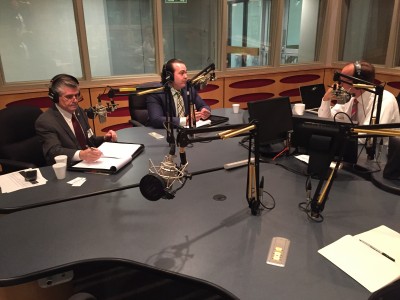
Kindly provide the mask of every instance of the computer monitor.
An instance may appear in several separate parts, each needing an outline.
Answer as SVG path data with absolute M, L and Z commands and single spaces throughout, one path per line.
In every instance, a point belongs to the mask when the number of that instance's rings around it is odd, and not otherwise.
M 300 154 L 306 154 L 310 155 L 310 159 L 308 169 L 308 173 L 313 174 L 319 174 L 324 177 L 323 173 L 327 163 L 329 168 L 330 161 L 337 160 L 353 164 L 357 163 L 358 143 L 357 137 L 349 136 L 349 129 L 353 126 L 350 122 L 336 121 L 329 119 L 315 117 L 299 116 L 293 116 L 293 131 L 291 135 L 291 146 L 296 148 L 296 152 Z
M 299 87 L 299 90 L 302 101 L 305 105 L 305 109 L 307 110 L 312 109 L 319 108 L 322 99 L 325 94 L 325 88 L 324 84 L 316 84 L 312 85 L 304 86 Z
M 257 121 L 258 125 L 258 133 L 260 145 L 260 151 L 261 155 L 271 155 L 283 149 L 282 144 L 288 137 L 288 132 L 293 129 L 292 118 L 292 111 L 289 97 L 277 97 L 263 100 L 248 102 L 249 121 Z

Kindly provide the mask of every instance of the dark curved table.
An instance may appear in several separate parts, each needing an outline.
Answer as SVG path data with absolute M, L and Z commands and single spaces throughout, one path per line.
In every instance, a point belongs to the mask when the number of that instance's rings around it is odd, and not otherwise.
M 149 159 L 151 159 L 155 165 L 159 165 L 160 163 L 169 152 L 169 147 L 165 138 L 161 139 L 156 139 L 148 134 L 151 132 L 156 132 L 165 136 L 165 130 L 156 130 L 152 128 L 144 127 L 132 127 L 118 131 L 119 142 L 128 142 L 144 144 L 145 148 L 143 152 L 130 163 L 117 173 L 110 175 L 68 171 L 65 179 L 61 180 L 57 180 L 51 167 L 46 167 L 40 168 L 41 173 L 48 181 L 45 185 L 24 189 L 14 192 L 1 194 L 0 209 L 0 214 L 5 214 L 30 208 L 83 198 L 89 196 L 138 187 L 141 178 L 147 174 L 149 169 Z M 247 158 L 248 151 L 239 145 L 240 138 L 233 138 L 225 141 L 219 140 L 208 142 L 196 143 L 194 148 L 190 146 L 186 149 L 188 162 L 188 171 L 194 175 L 214 171 L 223 168 L 224 164 L 245 159 Z M 73 187 L 66 183 L 77 177 L 85 177 L 86 181 L 81 187 Z M 174 162 L 180 163 L 178 155 Z
M 271 211 L 264 210 L 259 217 L 251 215 L 245 199 L 247 169 L 243 168 L 228 171 L 221 170 L 196 176 L 179 191 L 174 199 L 155 202 L 145 200 L 138 189 L 128 189 L 85 198 L 80 201 L 70 201 L 17 212 L 0 217 L 0 241 L 0 285 L 5 286 L 25 282 L 77 261 L 105 258 L 122 259 L 209 282 L 229 291 L 241 299 L 321 299 L 368 299 L 369 292 L 341 270 L 317 253 L 319 249 L 347 234 L 358 234 L 383 224 L 399 232 L 398 218 L 400 207 L 397 196 L 385 193 L 367 181 L 344 171 L 340 171 L 323 212 L 325 219 L 323 223 L 312 223 L 297 206 L 305 199 L 304 183 L 305 177 L 292 173 L 277 165 L 261 164 L 261 174 L 265 179 L 264 190 L 273 196 L 277 206 Z M 265 263 L 271 240 L 276 236 L 288 238 L 291 242 L 286 266 L 282 268 Z M 270 197 L 265 192 L 263 203 L 267 206 L 273 205 Z

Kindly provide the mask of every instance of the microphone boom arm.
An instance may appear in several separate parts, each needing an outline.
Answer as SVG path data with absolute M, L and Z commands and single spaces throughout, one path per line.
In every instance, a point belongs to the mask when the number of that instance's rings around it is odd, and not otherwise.
M 342 137 L 344 137 L 338 141 L 336 141 L 341 152 L 339 158 L 336 162 L 335 167 L 330 170 L 328 177 L 324 186 L 323 186 L 325 179 L 321 177 L 317 188 L 311 201 L 311 211 L 309 217 L 313 220 L 318 222 L 322 222 L 323 218 L 321 215 L 328 197 L 329 191 L 333 184 L 334 179 L 339 168 L 344 152 L 344 140 L 351 137 L 355 137 L 359 138 L 369 136 L 367 137 L 388 136 L 386 137 L 395 136 L 400 136 L 400 123 L 393 123 L 387 124 L 364 125 L 348 127 L 346 128 L 343 127 L 339 130 L 343 133 Z
M 254 157 L 254 161 L 251 160 L 252 153 L 250 144 L 249 149 L 248 161 L 247 184 L 247 191 L 246 196 L 249 207 L 251 211 L 252 215 L 258 215 L 260 210 L 259 208 L 261 203 L 262 195 L 260 181 L 259 160 L 259 144 L 257 123 L 242 124 L 228 125 L 222 127 L 194 128 L 178 128 L 177 141 L 177 145 L 180 149 L 181 154 L 184 152 L 184 148 L 193 143 L 199 142 L 210 141 L 220 139 L 224 140 L 233 137 L 249 135 L 250 137 L 250 143 L 254 139 L 255 146 Z M 196 137 L 196 134 L 201 133 L 217 132 L 219 130 L 219 134 L 205 137 Z M 186 163 L 186 155 L 181 155 L 181 160 L 183 158 Z

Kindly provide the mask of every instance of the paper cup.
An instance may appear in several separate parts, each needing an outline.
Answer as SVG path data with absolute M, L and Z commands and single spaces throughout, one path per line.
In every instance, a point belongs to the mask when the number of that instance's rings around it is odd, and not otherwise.
M 235 114 L 239 113 L 240 105 L 238 104 L 233 104 L 232 103 L 233 113 L 237 113 Z
M 54 158 L 55 162 L 58 163 L 63 163 L 67 164 L 67 155 L 59 155 L 55 157 Z
M 301 103 L 296 103 L 295 105 L 294 103 L 293 110 L 293 114 L 296 115 L 303 115 L 305 110 L 305 104 Z
M 66 176 L 66 163 L 57 163 L 52 165 L 53 169 L 58 180 L 59 179 L 64 179 Z

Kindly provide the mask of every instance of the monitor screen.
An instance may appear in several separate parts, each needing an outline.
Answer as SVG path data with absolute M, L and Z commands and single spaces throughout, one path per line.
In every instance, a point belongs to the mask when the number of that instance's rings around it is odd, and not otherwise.
M 304 86 L 299 87 L 299 90 L 302 101 L 305 104 L 305 108 L 308 109 L 318 108 L 321 104 L 322 99 L 325 94 L 325 88 L 324 84 L 316 84 L 312 85 Z
M 319 139 L 330 138 L 330 145 L 328 151 L 332 151 L 332 158 L 337 159 L 343 154 L 342 161 L 350 163 L 357 163 L 358 141 L 356 137 L 350 137 L 345 134 L 346 130 L 353 125 L 351 123 L 342 121 L 335 121 L 331 119 L 320 118 L 312 116 L 313 117 L 301 116 L 293 116 L 293 131 L 291 135 L 291 146 L 296 148 L 298 153 L 305 154 L 309 154 L 313 151 L 315 147 L 321 147 L 322 141 L 320 145 L 313 145 L 312 137 L 316 137 L 315 142 Z M 344 152 L 341 154 L 342 146 L 344 146 Z M 323 151 L 322 147 L 317 151 Z
M 272 144 L 284 141 L 288 136 L 288 132 L 292 130 L 293 126 L 292 121 L 292 111 L 289 97 L 278 97 L 265 100 L 256 101 L 252 102 L 248 102 L 249 121 L 257 120 L 258 124 L 258 130 L 260 145 Z

